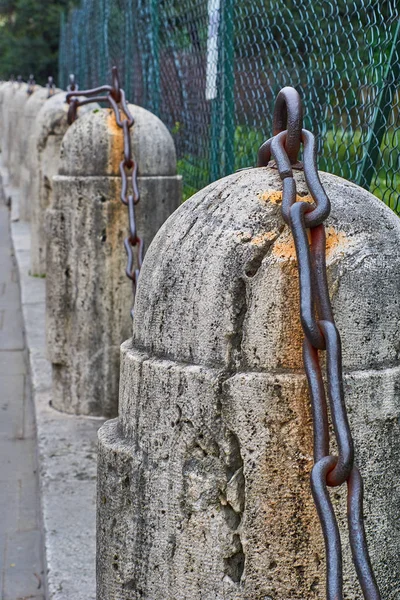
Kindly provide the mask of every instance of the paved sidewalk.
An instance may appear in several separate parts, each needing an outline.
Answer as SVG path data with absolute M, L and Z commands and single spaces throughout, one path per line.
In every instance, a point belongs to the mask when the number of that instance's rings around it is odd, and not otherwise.
M 1 600 L 44 600 L 44 584 L 42 540 L 40 525 L 40 512 L 33 403 L 31 398 L 26 361 L 19 287 L 16 265 L 12 255 L 12 247 L 9 226 L 9 211 L 1 202 L 0 207 L 0 588 Z
M 0 600 L 96 600 L 95 568 L 96 526 L 97 431 L 103 422 L 101 418 L 68 415 L 52 409 L 52 369 L 47 357 L 45 330 L 45 303 L 46 279 L 31 276 L 31 237 L 30 224 L 18 219 L 19 190 L 10 186 L 8 174 L 0 160 Z M 11 216 L 3 203 L 7 198 L 11 200 Z M 14 505 L 14 522 L 5 512 Z M 30 387 L 27 386 L 27 370 L 24 360 L 29 367 Z M 43 535 L 43 556 L 38 523 Z M 2 404 L 6 405 L 7 419 L 2 413 Z M 9 538 L 15 546 L 8 545 L 6 554 L 6 542 Z M 42 565 L 46 568 L 46 582 L 43 576 Z M 40 485 L 41 506 L 38 501 L 38 489 Z M 38 468 L 39 486 L 34 472 Z M 11 391 L 9 396 L 5 384 L 6 380 Z M 15 384 L 11 378 L 17 375 Z M 21 392 L 17 392 L 18 380 Z M 38 467 L 36 461 L 37 447 Z
M 29 223 L 21 221 L 11 222 L 11 235 L 20 281 L 22 308 L 36 421 L 43 526 L 46 554 L 47 593 L 50 600 L 96 600 L 95 586 L 96 510 L 97 431 L 103 421 L 99 418 L 68 415 L 52 409 L 52 376 L 51 365 L 47 358 L 45 331 L 45 297 L 46 279 L 30 276 L 31 256 L 31 236 Z

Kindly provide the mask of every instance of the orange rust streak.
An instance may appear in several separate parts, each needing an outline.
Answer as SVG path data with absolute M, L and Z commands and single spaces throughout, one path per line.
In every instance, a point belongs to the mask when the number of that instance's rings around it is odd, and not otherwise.
M 282 201 L 282 191 L 280 191 L 269 189 L 257 195 L 261 201 L 274 203 L 275 204 L 280 204 Z M 303 196 L 296 195 L 296 201 L 302 201 L 310 203 L 314 203 L 312 196 L 308 194 L 309 195 Z
M 326 254 L 328 258 L 334 251 L 338 249 L 342 249 L 348 245 L 349 241 L 344 232 L 336 231 L 333 227 L 329 227 L 326 231 Z
M 272 254 L 278 258 L 289 261 L 296 261 L 296 254 L 294 242 L 290 229 L 286 228 L 282 234 L 279 239 L 274 245 L 272 249 Z
M 296 260 L 296 254 L 294 241 L 289 229 L 285 229 L 284 233 L 274 245 L 271 253 L 278 258 L 285 260 Z M 344 233 L 336 231 L 332 226 L 326 229 L 326 253 L 327 259 L 334 252 L 339 249 L 343 249 L 348 243 L 348 239 Z
M 259 194 L 260 201 L 261 200 L 267 202 L 271 202 L 277 204 L 281 203 L 282 199 L 282 193 L 281 191 L 271 190 L 267 190 L 264 192 Z
M 110 141 L 109 158 L 110 169 L 113 174 L 119 174 L 119 165 L 123 158 L 124 147 L 123 138 L 123 132 L 121 128 L 117 126 L 114 113 L 111 109 L 107 118 L 107 126 L 109 133 L 110 137 Z
M 269 232 L 262 233 L 252 238 L 250 242 L 252 245 L 259 246 L 263 246 L 266 242 L 270 242 L 277 238 L 279 234 L 279 232 L 275 231 L 267 231 Z

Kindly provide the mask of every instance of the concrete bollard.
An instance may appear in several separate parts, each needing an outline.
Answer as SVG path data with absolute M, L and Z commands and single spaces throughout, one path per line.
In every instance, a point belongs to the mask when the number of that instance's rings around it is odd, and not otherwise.
M 12 113 L 15 100 L 15 96 L 19 87 L 19 85 L 15 82 L 10 81 L 4 85 L 2 97 L 3 98 L 2 105 L 2 120 L 3 124 L 2 129 L 2 162 L 4 167 L 8 169 L 10 166 L 11 153 L 12 135 L 13 124 L 10 117 Z
M 32 271 L 34 275 L 44 276 L 46 272 L 46 239 L 45 216 L 46 210 L 52 206 L 53 200 L 53 177 L 58 174 L 60 162 L 60 151 L 62 140 L 69 126 L 67 121 L 68 109 L 65 93 L 58 93 L 46 100 L 38 112 L 32 134 L 36 146 L 37 166 L 37 188 L 31 198 L 31 226 L 32 240 L 31 251 Z M 81 115 L 98 107 L 95 103 L 80 107 L 78 114 Z
M 26 83 L 16 84 L 16 90 L 9 109 L 8 116 L 10 132 L 9 155 L 9 165 L 10 181 L 11 185 L 18 187 L 20 181 L 21 165 L 26 159 L 26 150 L 29 141 L 26 135 L 24 127 L 24 107 L 29 97 L 27 93 L 28 87 Z
M 5 134 L 4 107 L 4 100 L 5 92 L 9 84 L 10 83 L 5 81 L 0 83 L 0 154 L 0 201 L 7 204 L 8 200 L 7 196 L 4 190 L 5 180 L 6 180 L 4 167 L 5 157 L 4 146 L 5 148 L 5 139 L 4 141 Z
M 46 223 L 48 239 L 47 252 L 47 335 L 48 354 L 53 365 L 53 404 L 55 408 L 69 413 L 99 416 L 117 415 L 120 343 L 130 335 L 131 328 L 132 286 L 125 274 L 127 260 L 123 243 L 128 231 L 128 211 L 120 200 L 121 181 L 119 167 L 123 154 L 123 131 L 116 125 L 114 115 L 110 110 L 98 109 L 82 116 L 67 131 L 62 144 L 59 176 L 54 177 L 54 208 L 47 211 Z M 147 246 L 165 220 L 181 203 L 181 179 L 176 174 L 176 158 L 174 144 L 168 131 L 159 119 L 141 107 L 129 106 L 136 121 L 131 131 L 133 155 L 138 164 L 140 202 L 137 207 L 137 227 Z
M 266 167 L 239 172 L 211 185 L 188 200 L 163 226 L 146 254 L 137 293 L 132 339 L 122 346 L 119 418 L 108 422 L 99 430 L 97 600 L 260 600 L 313 599 L 325 597 L 325 564 L 323 536 L 309 487 L 313 461 L 312 417 L 301 353 L 302 333 L 299 316 L 298 274 L 293 239 L 281 216 L 282 183 L 276 170 Z M 319 174 L 333 205 L 327 224 L 328 277 L 336 323 L 342 335 L 346 399 L 358 463 L 364 479 L 366 527 L 371 557 L 384 599 L 400 595 L 400 537 L 398 533 L 400 490 L 392 484 L 400 477 L 399 417 L 400 221 L 383 203 L 366 191 L 334 175 Z M 352 600 L 362 598 L 347 544 L 344 550 L 345 597 Z M 345 486 L 331 494 L 339 518 L 343 541 L 347 540 Z M 295 172 L 299 197 L 308 194 L 303 173 Z
M 33 134 L 39 111 L 42 105 L 47 101 L 49 92 L 47 88 L 40 87 L 32 94 L 31 94 L 24 107 L 23 120 L 24 135 L 27 141 L 24 153 L 25 160 L 21 163 L 20 186 L 20 203 L 19 210 L 21 219 L 30 221 L 31 217 L 31 206 L 32 198 L 38 194 L 38 170 L 36 146 L 36 140 Z M 57 89 L 58 94 L 61 90 Z
M 4 104 L 4 93 L 7 88 L 10 82 L 4 81 L 0 83 L 0 151 L 3 152 L 4 140 L 5 123 L 3 114 Z M 2 154 L 2 163 L 4 158 Z

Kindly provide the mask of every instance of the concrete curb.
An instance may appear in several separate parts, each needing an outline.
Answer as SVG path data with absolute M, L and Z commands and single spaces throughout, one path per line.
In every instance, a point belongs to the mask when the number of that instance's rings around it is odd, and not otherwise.
M 95 540 L 97 453 L 97 431 L 104 419 L 71 416 L 58 412 L 51 407 L 52 399 L 51 365 L 46 356 L 45 331 L 45 279 L 32 277 L 30 273 L 30 255 L 31 237 L 29 223 L 12 219 L 11 226 L 12 239 L 19 272 L 22 305 L 36 419 L 41 490 L 41 497 L 47 570 L 48 600 L 95 600 Z M 3 175 L 3 194 L 5 198 L 12 197 L 15 203 L 15 195 L 8 189 Z M 15 206 L 12 215 L 18 215 Z

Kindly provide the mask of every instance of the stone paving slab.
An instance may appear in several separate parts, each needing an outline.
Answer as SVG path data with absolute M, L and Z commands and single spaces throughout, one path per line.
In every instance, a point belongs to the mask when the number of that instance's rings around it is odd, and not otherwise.
M 12 251 L 9 227 L 9 211 L 4 205 L 0 205 L 0 385 L 0 504 L 1 508 L 0 525 L 0 600 L 20 600 L 31 599 L 44 600 L 45 586 L 45 576 L 42 531 L 40 513 L 38 473 L 33 405 L 29 382 L 17 271 Z
M 45 330 L 45 279 L 32 277 L 30 273 L 30 232 L 28 224 L 17 221 L 10 224 L 21 284 L 22 308 L 28 350 L 37 428 L 40 477 L 47 569 L 48 600 L 95 600 L 95 526 L 97 429 L 104 423 L 102 419 L 69 416 L 58 412 L 52 408 L 51 366 L 46 357 Z
M 24 355 L 23 351 L 11 351 L 3 351 L 1 355 L 0 368 L 0 375 L 6 375 L 25 374 L 26 370 Z
M 25 391 L 25 375 L 21 374 L 14 375 L 8 375 L 2 378 L 2 388 L 0 402 L 0 441 L 5 438 L 20 439 L 24 438 L 24 403 L 19 400 L 24 397 Z
M 37 435 L 40 481 L 41 509 L 39 515 L 34 503 L 25 501 L 24 479 L 17 480 L 17 486 L 13 488 L 9 482 L 4 482 L 4 494 L 8 494 L 10 517 L 16 526 L 32 530 L 37 518 L 43 520 L 44 537 L 47 567 L 47 580 L 30 592 L 29 600 L 95 600 L 95 518 L 97 455 L 97 431 L 104 420 L 95 418 L 75 417 L 57 412 L 52 407 L 51 365 L 46 357 L 45 328 L 45 279 L 31 276 L 30 257 L 31 240 L 29 223 L 19 221 L 18 190 L 8 185 L 8 174 L 0 163 L 0 197 L 11 202 L 11 235 L 17 266 L 11 268 L 0 252 L 0 313 L 16 308 L 19 298 L 18 280 L 21 287 L 22 311 L 34 403 L 27 402 L 20 408 L 8 406 L 10 412 L 10 429 L 18 436 L 20 432 L 32 438 Z M 26 393 L 31 388 L 24 360 L 24 350 L 1 350 L 0 377 L 4 374 L 13 378 L 19 391 L 23 385 Z M 8 588 L 3 590 L 1 600 L 20 600 L 14 595 L 27 573 L 23 572 L 19 581 L 10 565 L 8 569 Z M 30 539 L 15 539 L 10 547 L 17 557 L 24 547 L 28 553 L 35 536 Z M 9 244 L 3 238 L 9 224 L 0 220 L 0 247 Z M 6 555 L 6 541 L 0 528 L 0 559 Z M 35 566 L 35 553 L 31 553 L 31 563 L 27 562 L 27 571 Z M 7 286 L 7 298 L 2 297 Z M 0 445 L 2 440 L 2 433 L 0 428 Z
M 32 598 L 32 593 L 27 597 L 26 590 L 36 591 L 38 595 L 43 589 L 43 584 L 41 546 L 41 532 L 36 529 L 29 531 L 18 531 L 13 536 L 9 536 L 6 545 L 7 558 L 5 583 L 2 593 L 2 600 L 10 600 Z M 16 568 L 19 564 L 24 564 L 24 568 Z M 43 594 L 38 597 L 43 599 Z

